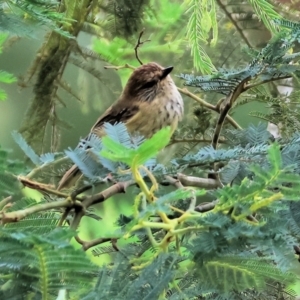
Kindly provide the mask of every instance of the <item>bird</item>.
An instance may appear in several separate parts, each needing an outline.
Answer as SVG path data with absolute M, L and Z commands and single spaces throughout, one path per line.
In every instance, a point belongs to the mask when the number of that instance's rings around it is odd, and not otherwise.
M 104 124 L 109 123 L 113 125 L 121 122 L 125 124 L 129 134 L 137 134 L 149 139 L 151 136 L 164 127 L 171 126 L 171 134 L 175 131 L 183 116 L 184 110 L 183 100 L 170 74 L 173 69 L 172 66 L 164 68 L 154 61 L 140 66 L 133 71 L 126 84 L 118 100 L 107 109 L 99 118 L 91 129 L 90 134 L 94 134 L 101 138 L 105 135 Z M 59 182 L 57 190 L 70 187 L 80 177 L 81 173 L 77 166 L 73 165 L 63 176 Z

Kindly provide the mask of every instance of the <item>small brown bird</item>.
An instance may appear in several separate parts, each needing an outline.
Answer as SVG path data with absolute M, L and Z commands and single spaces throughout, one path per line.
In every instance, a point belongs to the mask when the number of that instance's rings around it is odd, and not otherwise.
M 129 79 L 120 97 L 112 106 L 108 108 L 91 129 L 91 133 L 93 133 L 100 137 L 104 135 L 103 123 L 109 123 L 113 124 L 123 122 L 126 126 L 129 133 L 137 133 L 147 138 L 149 138 L 160 129 L 167 126 L 171 126 L 172 132 L 177 128 L 178 122 L 182 119 L 183 111 L 183 102 L 182 98 L 169 74 L 172 71 L 173 67 L 164 68 L 153 62 L 141 66 L 134 70 Z M 58 190 L 68 187 L 77 179 L 81 173 L 75 164 L 66 172 L 60 181 L 58 186 Z

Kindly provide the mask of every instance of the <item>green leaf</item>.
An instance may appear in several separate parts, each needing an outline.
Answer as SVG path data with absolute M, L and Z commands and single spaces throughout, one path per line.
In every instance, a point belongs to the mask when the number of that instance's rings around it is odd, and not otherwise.
M 66 228 L 57 228 L 49 233 L 45 234 L 35 234 L 31 232 L 19 231 L 13 231 L 0 228 L 0 239 L 1 273 L 11 274 L 14 275 L 14 281 L 18 284 L 22 284 L 26 275 L 26 284 L 30 285 L 33 291 L 40 293 L 39 299 L 52 299 L 49 295 L 57 293 L 58 289 L 63 288 L 73 290 L 78 290 L 82 285 L 91 286 L 91 279 L 97 268 L 88 258 L 85 252 L 79 249 L 76 249 L 68 242 L 76 233 Z M 22 299 L 18 297 L 13 299 Z M 22 292 L 16 291 L 17 294 Z
M 145 163 L 149 159 L 157 155 L 158 151 L 164 148 L 169 142 L 171 134 L 171 130 L 170 127 L 165 127 L 152 136 L 153 137 L 147 140 L 140 145 L 137 149 L 132 149 L 123 145 L 118 142 L 113 140 L 111 137 L 107 136 L 103 137 L 102 141 L 104 148 L 101 152 L 100 155 L 113 161 L 123 162 L 130 166 L 134 163 L 137 165 L 141 165 Z
M 2 47 L 4 43 L 8 36 L 8 33 L 0 33 L 0 53 L 2 53 Z
M 2 101 L 6 100 L 7 96 L 7 93 L 2 89 L 0 89 L 0 101 Z
M 265 0 L 249 0 L 255 11 L 255 12 L 265 25 L 272 33 L 276 33 L 277 31 L 273 21 L 273 20 L 282 18 L 274 9 L 273 5 L 267 1 Z
M 268 151 L 268 156 L 269 161 L 274 169 L 274 171 L 279 171 L 282 167 L 282 162 L 280 150 L 280 146 L 276 143 L 275 143 L 271 145 Z
M 189 6 L 186 13 L 190 13 L 190 18 L 187 27 L 187 36 L 191 46 L 191 52 L 193 57 L 194 63 L 195 68 L 203 73 L 209 74 L 216 70 L 214 66 L 209 57 L 201 45 L 202 44 L 207 44 L 207 40 L 209 36 L 208 32 L 212 29 L 214 30 L 213 34 L 214 36 L 214 43 L 216 42 L 217 36 L 216 26 L 217 22 L 216 17 L 214 1 L 209 1 L 209 6 L 206 1 L 197 0 L 193 0 L 189 2 Z M 210 12 L 208 9 L 210 6 Z
M 165 127 L 153 135 L 150 139 L 145 141 L 137 150 L 136 157 L 136 163 L 139 165 L 143 164 L 149 159 L 157 155 L 158 152 L 166 146 L 167 146 L 170 140 L 171 135 L 171 131 L 170 127 Z
M 104 148 L 101 152 L 100 155 L 113 161 L 123 162 L 129 165 L 130 165 L 134 156 L 136 152 L 136 150 L 131 149 L 115 141 L 110 137 L 106 136 L 102 138 L 102 141 Z
M 16 77 L 9 73 L 5 71 L 0 71 L 0 82 L 7 83 L 7 84 L 15 82 L 17 80 Z
M 151 215 L 155 215 L 158 212 L 171 213 L 172 211 L 169 205 L 173 205 L 175 201 L 183 200 L 194 197 L 201 196 L 206 194 L 206 190 L 202 189 L 196 190 L 189 188 L 182 188 L 175 191 L 169 193 L 160 197 L 150 204 L 144 209 L 140 212 L 139 217 L 140 219 L 147 218 Z

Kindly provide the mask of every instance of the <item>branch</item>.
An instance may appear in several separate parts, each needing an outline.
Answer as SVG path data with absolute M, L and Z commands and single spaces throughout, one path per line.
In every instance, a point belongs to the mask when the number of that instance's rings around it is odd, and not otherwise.
M 144 44 L 146 42 L 150 41 L 150 39 L 144 40 L 146 41 L 141 42 L 141 38 L 145 30 L 145 28 L 140 32 L 137 43 L 134 49 L 135 50 L 135 54 L 136 58 L 142 66 L 143 64 L 138 55 L 138 48 Z
M 48 163 L 42 164 L 42 165 L 35 168 L 29 173 L 24 177 L 23 178 L 29 179 L 33 177 L 39 172 L 43 170 L 44 168 L 49 166 L 50 165 L 55 165 L 62 162 L 70 160 L 68 157 L 64 156 L 64 157 L 57 159 Z
M 212 148 L 217 149 L 219 139 L 223 125 L 225 120 L 228 116 L 228 114 L 232 107 L 234 103 L 240 95 L 240 94 L 244 92 L 244 90 L 246 83 L 251 77 L 249 76 L 245 78 L 235 87 L 235 88 L 226 98 L 224 101 L 224 105 L 222 105 L 222 108 L 219 117 L 217 125 L 215 128 L 212 141 Z M 214 173 L 209 174 L 209 177 L 219 181 L 221 185 L 221 182 L 219 176 L 220 175 L 216 172 L 217 166 L 216 164 L 213 164 Z
M 7 204 L 9 204 L 12 199 L 12 196 L 9 196 L 0 201 L 0 210 L 4 208 L 4 206 L 5 208 Z
M 38 182 L 32 181 L 22 176 L 15 176 L 23 185 L 33 189 L 55 195 L 66 199 L 62 201 L 58 201 L 36 205 L 22 210 L 6 213 L 3 211 L 0 212 L 0 218 L 3 222 L 1 223 L 16 222 L 22 219 L 31 214 L 39 212 L 56 208 L 66 208 L 59 222 L 59 226 L 62 225 L 71 209 L 74 208 L 75 210 L 75 215 L 71 223 L 71 228 L 75 230 L 77 229 L 82 218 L 85 214 L 86 210 L 88 207 L 97 203 L 100 203 L 108 199 L 112 196 L 118 193 L 125 193 L 127 187 L 135 183 L 133 180 L 117 183 L 103 191 L 97 194 L 87 197 L 79 197 L 78 194 L 82 193 L 90 188 L 90 185 L 86 186 L 74 191 L 71 195 L 66 194 L 50 188 L 46 185 L 42 184 Z
M 232 16 L 230 12 L 229 13 L 226 7 L 222 2 L 221 0 L 216 0 L 216 1 L 221 8 L 224 12 L 227 17 L 232 23 L 235 27 L 237 31 L 240 35 L 241 37 L 250 49 L 252 47 L 250 43 L 244 34 L 243 31 L 238 25 L 236 21 Z
M 69 196 L 69 195 L 53 189 L 49 188 L 49 185 L 47 185 L 34 181 L 32 181 L 22 176 L 14 176 L 26 187 L 28 187 L 32 189 L 44 192 L 58 196 L 64 198 L 68 198 Z M 82 201 L 83 199 L 84 198 L 78 197 L 76 197 L 76 199 Z
M 137 69 L 135 67 L 130 65 L 127 63 L 125 65 L 121 66 L 104 66 L 104 69 L 113 69 L 117 71 L 121 69 L 128 68 L 133 70 Z
M 136 183 L 134 182 L 136 181 L 130 180 L 129 181 L 123 182 L 119 182 L 115 184 L 103 191 L 99 193 L 86 198 L 84 200 L 82 203 L 85 208 L 89 208 L 88 207 L 97 203 L 100 203 L 106 200 L 116 194 L 121 193 L 125 193 L 125 192 L 127 188 L 128 187 Z
M 292 78 L 292 76 L 287 75 L 285 76 L 273 78 L 268 79 L 264 80 L 251 84 L 245 86 L 243 90 L 244 91 L 246 91 L 257 86 L 270 82 L 271 82 L 284 79 Z
M 78 243 L 82 245 L 82 249 L 85 251 L 86 251 L 90 248 L 109 241 L 112 241 L 113 244 L 113 240 L 115 240 L 118 238 L 99 238 L 89 241 L 85 241 L 79 238 L 79 236 L 75 236 L 75 239 Z
M 177 88 L 180 93 L 184 94 L 193 99 L 199 103 L 204 107 L 208 109 L 212 110 L 218 113 L 220 113 L 220 111 L 218 107 L 211 104 L 198 97 L 194 94 L 187 90 L 186 88 L 182 89 L 177 87 Z M 235 128 L 238 129 L 242 129 L 242 128 L 231 116 L 227 115 L 226 114 L 226 118 L 231 125 Z
M 66 199 L 67 200 L 60 201 L 56 201 L 47 203 L 39 204 L 24 209 L 6 213 L 2 211 L 1 213 L 0 211 L 0 219 L 2 220 L 2 224 L 10 223 L 19 221 L 28 216 L 35 213 L 49 210 L 57 208 L 64 208 L 81 207 L 81 202 L 77 201 L 73 204 L 70 200 Z
M 199 103 L 204 107 L 214 111 L 216 111 L 216 107 L 213 105 L 198 97 L 194 94 L 190 92 L 187 88 L 178 88 L 177 86 L 178 91 L 183 94 L 184 94 L 193 99 Z
M 220 183 L 217 180 L 208 178 L 202 178 L 191 176 L 189 176 L 179 173 L 176 175 L 178 176 L 178 180 L 182 183 L 183 186 L 191 186 L 203 188 L 208 189 L 215 189 L 219 187 L 220 187 Z
M 173 185 L 178 189 L 183 188 L 183 186 L 179 179 L 176 179 L 168 175 L 166 175 L 165 178 L 169 183 Z
M 125 193 L 127 187 L 134 184 L 135 183 L 133 180 L 129 180 L 131 181 L 117 183 L 103 191 L 97 194 L 87 197 L 81 202 L 82 206 L 78 208 L 77 212 L 75 209 L 75 215 L 71 223 L 71 229 L 76 230 L 78 227 L 80 223 L 81 219 L 85 214 L 86 209 L 92 205 L 103 202 L 104 201 L 108 199 L 114 195 L 120 193 Z
M 219 120 L 218 118 L 218 123 L 215 129 L 212 142 L 213 149 L 217 149 L 217 146 L 222 127 L 224 122 L 227 117 L 228 119 L 228 114 L 234 103 L 240 95 L 240 94 L 244 92 L 245 85 L 246 83 L 250 78 L 250 76 L 246 77 L 248 78 L 243 79 L 227 97 L 224 102 L 224 105 L 220 113 Z
M 202 213 L 209 211 L 214 209 L 216 204 L 218 203 L 218 200 L 208 203 L 203 203 L 195 207 L 195 211 Z
M 173 138 L 172 136 L 170 143 L 169 142 L 168 146 L 178 143 L 189 143 L 193 142 L 200 143 L 206 143 L 211 144 L 211 140 L 207 139 L 189 138 Z M 225 143 L 226 145 L 226 140 L 222 140 L 224 139 L 220 140 L 219 139 L 219 143 Z

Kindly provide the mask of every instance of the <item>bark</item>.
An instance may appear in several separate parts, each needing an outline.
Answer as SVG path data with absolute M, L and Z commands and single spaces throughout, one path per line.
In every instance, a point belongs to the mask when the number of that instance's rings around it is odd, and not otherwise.
M 63 74 L 72 49 L 76 43 L 73 39 L 61 35 L 52 31 L 46 42 L 39 51 L 39 55 L 36 60 L 34 68 L 36 71 L 36 82 L 34 86 L 34 96 L 19 131 L 33 148 L 39 153 L 42 151 L 43 141 L 45 136 L 47 125 L 50 121 L 55 119 L 55 98 L 57 91 L 59 82 Z M 60 8 L 60 12 L 64 12 L 67 17 L 74 20 L 71 25 L 62 25 L 62 28 L 76 38 L 80 31 L 90 11 L 94 0 L 65 0 Z

